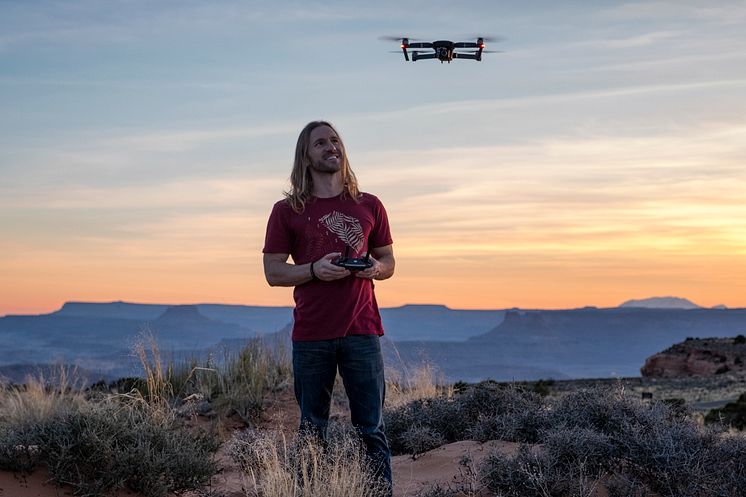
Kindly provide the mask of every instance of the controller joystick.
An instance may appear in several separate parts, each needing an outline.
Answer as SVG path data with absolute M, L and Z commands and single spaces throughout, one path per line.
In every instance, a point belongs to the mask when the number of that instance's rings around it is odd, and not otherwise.
M 353 272 L 365 270 L 366 269 L 372 267 L 373 263 L 370 259 L 370 245 L 364 258 L 353 258 L 349 257 L 349 244 L 345 249 L 345 256 L 339 258 L 332 262 L 333 264 Z

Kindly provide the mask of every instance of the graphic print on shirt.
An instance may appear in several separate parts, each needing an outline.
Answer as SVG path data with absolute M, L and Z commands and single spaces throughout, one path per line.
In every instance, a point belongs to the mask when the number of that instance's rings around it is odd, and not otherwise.
M 364 244 L 364 233 L 361 225 L 358 219 L 344 214 L 337 211 L 334 211 L 320 218 L 319 221 L 330 231 L 338 236 L 340 240 L 350 247 L 356 252 L 360 252 Z

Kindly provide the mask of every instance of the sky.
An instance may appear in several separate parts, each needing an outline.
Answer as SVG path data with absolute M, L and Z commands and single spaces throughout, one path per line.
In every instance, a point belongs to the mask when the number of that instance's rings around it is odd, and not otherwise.
M 292 288 L 270 288 L 264 279 L 261 253 L 269 211 L 287 188 L 298 131 L 310 120 L 329 119 L 339 130 L 362 189 L 380 197 L 391 221 L 397 267 L 394 278 L 375 284 L 379 305 L 436 304 L 465 309 L 611 307 L 633 298 L 676 295 L 704 306 L 746 307 L 746 3 L 740 1 L 454 2 L 450 1 L 312 2 L 89 0 L 73 1 L 0 0 L 0 315 L 51 312 L 67 301 L 292 305 Z M 471 42 L 477 35 L 500 36 L 480 62 L 466 60 L 405 62 L 396 42 L 379 40 L 382 35 Z

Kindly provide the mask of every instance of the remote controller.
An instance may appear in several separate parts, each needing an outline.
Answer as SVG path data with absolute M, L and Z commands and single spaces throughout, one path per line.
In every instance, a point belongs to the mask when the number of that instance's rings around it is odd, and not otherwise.
M 349 246 L 347 246 L 345 250 L 345 256 L 341 257 L 331 263 L 353 272 L 365 270 L 366 269 L 372 267 L 373 263 L 370 259 L 370 247 L 364 258 L 353 258 L 349 257 Z

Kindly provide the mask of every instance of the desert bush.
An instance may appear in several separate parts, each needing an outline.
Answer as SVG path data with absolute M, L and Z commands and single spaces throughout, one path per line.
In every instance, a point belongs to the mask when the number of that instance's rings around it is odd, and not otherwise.
M 226 416 L 236 414 L 248 425 L 252 424 L 260 412 L 266 394 L 287 384 L 292 374 L 291 362 L 282 347 L 271 348 L 264 345 L 260 339 L 251 340 L 239 351 L 224 350 L 224 356 L 220 362 L 211 357 L 201 362 L 193 359 L 177 363 L 164 364 L 156 341 L 152 336 L 146 334 L 135 347 L 135 353 L 139 358 L 145 375 L 144 383 L 131 385 L 151 404 L 172 407 L 188 396 L 197 394 L 211 401 L 219 411 Z
M 445 382 L 431 363 L 423 362 L 416 367 L 403 370 L 396 370 L 392 369 L 386 371 L 386 408 L 393 408 L 415 400 L 438 397 L 450 397 L 453 393 L 453 387 L 445 383 Z
M 629 426 L 641 424 L 647 426 L 652 424 L 669 423 L 685 419 L 688 413 L 685 409 L 678 408 L 672 409 L 670 405 L 659 402 L 644 404 L 638 399 L 621 388 L 593 388 L 572 393 L 565 396 L 558 401 L 551 408 L 551 426 L 559 428 L 585 428 L 610 435 L 623 433 Z
M 445 444 L 447 441 L 441 433 L 430 427 L 415 424 L 401 434 L 400 437 L 401 444 L 406 448 L 406 452 L 412 454 L 413 457 Z
M 567 496 L 590 495 L 602 480 L 613 497 L 627 497 L 734 497 L 742 494 L 746 485 L 746 438 L 737 434 L 724 434 L 721 427 L 701 427 L 681 402 L 643 402 L 622 388 L 595 388 L 574 392 L 554 401 L 516 386 L 507 387 L 486 381 L 481 384 L 463 387 L 451 398 L 420 399 L 386 412 L 387 431 L 394 452 L 419 453 L 443 443 L 467 439 L 500 439 L 524 442 L 517 455 L 491 454 L 480 469 L 481 481 L 499 496 Z
M 662 496 L 679 497 L 713 495 L 708 493 L 717 477 L 716 469 L 708 464 L 708 454 L 716 450 L 717 436 L 712 430 L 703 430 L 691 422 L 679 421 L 674 423 L 663 421 L 646 425 L 640 424 L 633 426 L 622 436 L 615 436 L 627 473 L 637 477 L 643 481 L 655 492 Z
M 213 392 L 213 397 L 218 396 L 217 406 L 236 413 L 247 423 L 253 421 L 260 411 L 266 394 L 288 384 L 292 375 L 292 367 L 291 362 L 283 348 L 273 350 L 264 346 L 260 340 L 252 340 L 235 356 L 229 356 L 227 360 L 223 362 L 223 368 L 218 368 L 219 376 L 219 381 L 217 390 Z
M 457 497 L 463 495 L 460 491 L 451 489 L 437 484 L 436 485 L 418 492 L 417 497 Z
M 458 406 L 455 400 L 441 397 L 436 398 L 415 400 L 395 408 L 384 410 L 384 421 L 386 428 L 386 433 L 392 453 L 397 454 L 421 452 L 423 447 L 431 445 L 431 441 L 437 438 L 444 442 L 457 440 L 468 428 L 468 420 L 458 418 Z M 422 441 L 413 437 L 418 434 L 423 435 Z
M 508 441 L 533 443 L 538 441 L 540 433 L 547 428 L 548 414 L 544 400 L 540 394 L 516 385 L 501 386 L 485 383 L 472 390 L 464 391 L 462 404 L 464 413 L 475 421 L 467 431 L 469 438 L 481 441 L 500 439 Z
M 387 435 L 394 454 L 409 453 L 418 453 L 427 447 L 434 448 L 436 442 L 445 443 L 468 439 L 484 440 L 495 439 L 534 442 L 546 424 L 547 416 L 540 394 L 511 385 L 505 386 L 490 382 L 483 382 L 464 389 L 450 397 L 438 397 L 426 399 L 419 399 L 385 411 L 384 415 Z
M 0 457 L 0 468 L 31 471 L 37 464 L 46 464 L 54 482 L 71 485 L 76 495 L 102 496 L 115 489 L 127 487 L 150 497 L 162 497 L 169 493 L 199 488 L 217 471 L 211 455 L 217 448 L 217 442 L 207 434 L 190 432 L 178 426 L 166 413 L 156 412 L 146 404 L 122 398 L 124 403 L 116 400 L 83 404 L 73 408 L 61 409 L 32 424 L 5 424 L 0 427 L 5 436 L 0 441 L 0 454 L 22 456 L 21 468 L 17 459 Z
M 64 410 L 76 409 L 85 403 L 86 399 L 78 387 L 82 383 L 74 369 L 60 367 L 54 376 L 47 378 L 41 373 L 36 376 L 29 376 L 23 385 L 8 385 L 0 390 L 0 424 L 21 426 L 25 424 L 31 425 L 43 422 L 51 416 Z
M 623 472 L 617 472 L 604 480 L 609 497 L 657 497 L 641 479 Z
M 370 471 L 370 466 L 360 440 L 346 431 L 337 431 L 338 437 L 331 438 L 325 444 L 308 434 L 299 436 L 290 443 L 279 433 L 248 431 L 237 435 L 229 441 L 228 451 L 253 483 L 253 489 L 246 495 L 266 497 L 376 497 L 385 494 L 385 483 L 376 478 Z
M 603 474 L 601 470 L 592 467 L 585 458 L 562 460 L 545 451 L 533 449 L 528 445 L 522 444 L 519 448 L 517 454 L 513 456 L 492 452 L 485 460 L 481 468 L 481 478 L 487 487 L 498 496 L 507 497 L 557 497 L 561 496 L 586 497 L 593 495 Z
M 12 427 L 5 425 L 0 425 L 0 468 L 15 472 L 30 473 L 40 462 L 40 454 L 38 448 L 29 442 L 38 438 L 38 426 L 31 423 L 23 423 Z
M 705 422 L 709 424 L 720 423 L 727 425 L 740 430 L 746 429 L 746 393 L 740 395 L 738 399 L 734 402 L 730 402 L 723 407 L 709 411 L 705 418 Z
M 742 496 L 746 485 L 746 438 L 743 434 L 727 433 L 721 436 L 714 450 L 708 451 L 706 458 L 706 466 L 712 470 L 715 475 L 710 484 L 712 495 L 720 497 L 733 497 Z
M 560 466 L 571 468 L 577 466 L 579 462 L 583 462 L 586 468 L 601 473 L 609 472 L 614 469 L 615 463 L 619 458 L 619 450 L 612 438 L 608 435 L 584 428 L 572 428 L 568 429 L 551 430 L 542 436 L 543 441 L 542 450 Z

